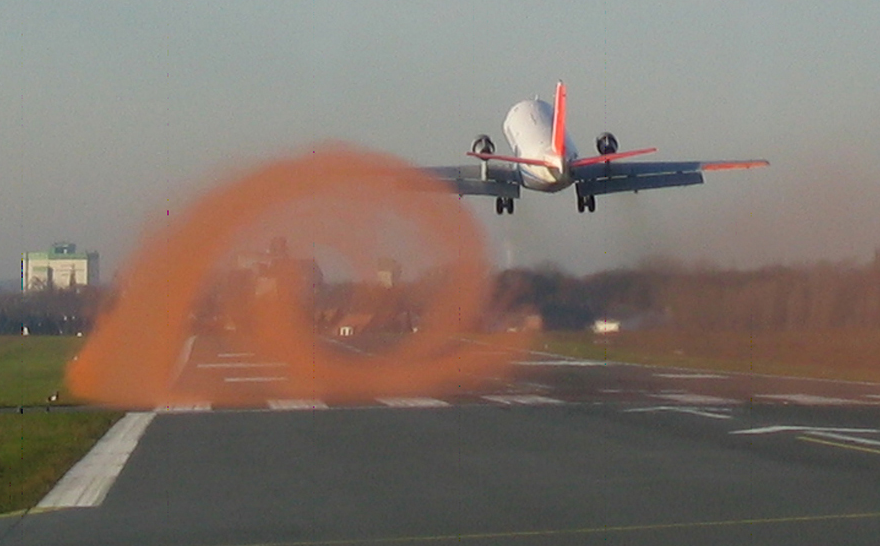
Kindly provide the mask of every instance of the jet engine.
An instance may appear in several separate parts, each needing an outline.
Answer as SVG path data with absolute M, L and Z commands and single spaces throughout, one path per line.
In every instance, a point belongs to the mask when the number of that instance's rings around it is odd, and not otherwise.
M 471 148 L 471 152 L 479 154 L 494 154 L 495 150 L 495 146 L 491 139 L 488 135 L 482 134 L 476 137 L 472 143 Z
M 598 136 L 596 142 L 596 146 L 599 154 L 604 155 L 616 153 L 618 149 L 618 143 L 614 135 L 609 132 L 604 132 Z

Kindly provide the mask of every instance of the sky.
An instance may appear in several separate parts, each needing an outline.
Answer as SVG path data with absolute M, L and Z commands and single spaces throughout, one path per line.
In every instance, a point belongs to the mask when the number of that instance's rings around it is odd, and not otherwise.
M 593 154 L 595 135 L 611 130 L 625 149 L 657 146 L 657 160 L 768 159 L 771 168 L 706 174 L 704 186 L 599 197 L 597 213 L 578 215 L 573 188 L 551 196 L 525 191 L 514 216 L 496 217 L 492 198 L 465 198 L 487 233 L 494 261 L 499 267 L 548 265 L 579 275 L 636 264 L 656 255 L 741 269 L 824 260 L 866 262 L 880 246 L 880 34 L 880 3 L 874 1 L 712 1 L 594 2 L 254 1 L 52 2 L 0 0 L 0 280 L 18 278 L 21 252 L 44 250 L 54 241 L 67 240 L 102 254 L 102 277 L 108 281 L 144 234 L 219 180 L 271 158 L 300 153 L 316 142 L 333 139 L 396 155 L 419 166 L 468 164 L 464 154 L 476 134 L 488 133 L 505 153 L 501 122 L 514 102 L 537 95 L 549 101 L 558 78 L 568 87 L 568 129 L 583 156 Z

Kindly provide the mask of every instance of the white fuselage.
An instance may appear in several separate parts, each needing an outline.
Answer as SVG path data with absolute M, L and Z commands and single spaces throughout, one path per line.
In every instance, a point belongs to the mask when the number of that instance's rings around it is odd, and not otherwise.
M 560 157 L 553 152 L 552 138 L 554 115 L 553 106 L 538 99 L 522 101 L 514 105 L 509 111 L 503 124 L 503 132 L 515 156 L 523 158 L 544 160 L 555 164 L 559 167 L 551 167 L 523 164 L 517 164 L 521 174 L 523 185 L 530 189 L 547 192 L 555 192 L 566 188 L 574 182 L 567 171 L 567 163 L 577 157 L 577 150 L 566 132 L 565 137 L 565 157 Z

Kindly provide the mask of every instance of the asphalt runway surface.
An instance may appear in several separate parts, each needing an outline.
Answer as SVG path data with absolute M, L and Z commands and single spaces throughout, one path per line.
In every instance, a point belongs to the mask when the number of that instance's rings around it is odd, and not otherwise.
M 538 352 L 523 354 L 510 377 L 492 380 L 479 389 L 443 397 L 380 398 L 342 406 L 326 400 L 267 400 L 264 407 L 250 410 L 223 409 L 204 404 L 163 408 L 137 416 L 145 430 L 116 478 L 93 507 L 45 508 L 0 518 L 0 544 L 127 544 L 161 545 L 475 544 L 873 544 L 880 544 L 880 384 L 793 379 L 583 361 Z M 197 342 L 180 381 L 189 374 L 209 373 L 233 387 L 274 377 L 274 371 L 240 353 L 223 353 Z M 228 364 L 200 368 L 197 363 Z

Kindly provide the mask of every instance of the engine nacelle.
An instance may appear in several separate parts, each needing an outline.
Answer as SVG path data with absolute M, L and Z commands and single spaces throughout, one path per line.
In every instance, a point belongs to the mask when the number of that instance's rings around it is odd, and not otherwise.
M 618 143 L 614 135 L 609 132 L 604 132 L 597 137 L 596 144 L 597 149 L 600 155 L 607 155 L 616 153 L 618 149 Z
M 479 154 L 494 154 L 495 150 L 495 146 L 491 139 L 488 135 L 482 134 L 476 137 L 472 143 L 471 148 L 471 152 Z

